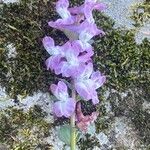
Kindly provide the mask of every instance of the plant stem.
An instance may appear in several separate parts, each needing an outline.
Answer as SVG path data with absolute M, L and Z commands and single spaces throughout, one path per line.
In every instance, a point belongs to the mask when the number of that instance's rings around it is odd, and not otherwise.
M 74 115 L 72 115 L 70 120 L 71 132 L 71 139 L 70 144 L 71 150 L 76 150 L 76 135 L 75 122 L 75 113 L 72 114 Z M 74 88 L 72 91 L 72 98 L 75 99 L 76 99 L 76 93 Z

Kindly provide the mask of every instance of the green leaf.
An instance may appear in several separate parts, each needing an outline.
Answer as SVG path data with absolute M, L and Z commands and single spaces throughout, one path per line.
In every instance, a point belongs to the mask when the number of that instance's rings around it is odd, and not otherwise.
M 60 127 L 59 127 L 58 131 L 56 132 L 58 132 L 58 136 L 60 140 L 64 142 L 65 144 L 70 145 L 70 143 L 71 135 L 70 137 L 71 129 L 69 125 L 64 125 Z

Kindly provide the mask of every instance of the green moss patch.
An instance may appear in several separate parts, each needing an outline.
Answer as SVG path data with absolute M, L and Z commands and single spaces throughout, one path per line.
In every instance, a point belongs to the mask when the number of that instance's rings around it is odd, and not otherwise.
M 150 47 L 150 43 L 146 38 L 141 45 L 137 45 L 134 38 L 134 31 L 130 30 L 117 29 L 113 29 L 114 24 L 111 20 L 106 17 L 101 15 L 102 14 L 97 14 L 96 17 L 97 22 L 98 26 L 102 28 L 106 32 L 105 36 L 101 38 L 97 37 L 94 43 L 95 51 L 95 55 L 94 59 L 95 59 L 96 67 L 106 74 L 107 78 L 107 86 L 114 89 L 118 90 L 118 91 L 127 89 L 131 87 L 136 85 L 139 86 L 146 85 L 150 85 L 150 79 L 149 75 L 150 69 L 149 71 L 150 65 L 150 55 L 149 51 Z
M 133 7 L 133 15 L 130 17 L 135 21 L 134 26 L 138 27 L 143 26 L 148 20 L 149 22 L 150 16 L 150 4 L 149 0 L 146 0 L 142 3 L 138 4 Z
M 46 116 L 45 112 L 42 111 L 39 106 L 35 106 L 28 111 L 30 112 L 24 112 L 20 109 L 12 109 L 14 108 L 8 109 L 0 114 L 0 125 L 1 123 L 0 130 L 0 142 L 5 143 L 10 149 L 19 150 L 31 150 L 36 148 L 37 147 L 41 148 L 40 147 L 44 146 L 44 148 L 49 147 L 51 147 L 51 145 L 43 145 L 45 144 L 43 141 L 44 138 L 50 135 L 49 130 L 51 129 L 52 125 L 52 124 L 46 122 L 42 119 Z
M 1 12 L 0 41 L 1 48 L 0 49 L 0 80 L 1 84 L 5 87 L 7 92 L 14 98 L 17 94 L 26 95 L 31 94 L 36 91 L 40 90 L 46 92 L 44 91 L 48 91 L 48 87 L 53 79 L 54 81 L 54 76 L 52 72 L 47 71 L 44 63 L 46 59 L 49 56 L 43 47 L 41 41 L 45 35 L 49 35 L 55 38 L 57 44 L 62 44 L 62 42 L 66 37 L 60 32 L 58 32 L 49 27 L 47 23 L 49 20 L 53 20 L 59 17 L 55 14 L 53 2 L 47 3 L 43 1 L 33 1 L 32 5 L 30 0 L 26 4 L 23 0 L 19 3 L 9 4 L 4 4 L 1 8 Z M 8 55 L 8 49 L 5 47 L 9 44 L 13 44 L 16 49 L 17 54 L 15 58 L 8 58 L 7 53 Z

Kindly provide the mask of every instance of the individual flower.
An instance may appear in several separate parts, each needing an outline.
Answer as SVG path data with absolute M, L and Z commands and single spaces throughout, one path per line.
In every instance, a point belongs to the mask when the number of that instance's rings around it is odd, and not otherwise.
M 80 40 L 84 43 L 88 43 L 93 37 L 99 35 L 100 34 L 101 35 L 105 35 L 104 31 L 101 30 L 97 28 L 96 24 L 94 22 L 93 24 L 89 23 L 86 19 L 80 26 L 79 32 L 80 30 L 79 35 L 79 40 Z
M 78 7 L 69 8 L 70 13 L 73 15 L 84 14 L 85 17 L 89 23 L 93 23 L 95 22 L 92 14 L 93 10 L 96 10 L 101 11 L 105 9 L 106 9 L 106 5 L 102 3 L 97 1 L 98 0 L 85 0 L 84 4 Z
M 63 19 L 59 19 L 54 22 L 52 21 L 48 22 L 49 26 L 60 30 L 64 32 L 67 36 L 67 37 L 71 37 L 72 36 L 74 40 L 75 38 L 81 40 L 87 48 L 87 42 L 93 37 L 100 34 L 103 35 L 105 34 L 102 30 L 98 29 L 95 23 L 92 15 L 92 11 L 93 9 L 102 10 L 103 7 L 104 9 L 104 5 L 95 1 L 91 0 L 86 0 L 84 4 L 78 8 L 78 7 L 68 9 L 69 5 L 69 4 L 68 0 L 59 0 L 56 4 L 56 10 L 62 18 Z M 84 14 L 86 18 L 85 20 L 84 18 Z M 84 20 L 83 21 L 83 22 L 80 21 Z M 91 20 L 93 21 L 90 21 Z
M 65 54 L 65 46 L 67 45 L 59 46 L 55 46 L 54 40 L 50 37 L 49 36 L 45 36 L 42 41 L 43 43 L 43 45 L 44 47 L 51 56 L 47 59 L 45 63 L 46 63 L 47 69 L 48 70 L 50 69 L 55 71 L 56 74 L 60 74 L 61 73 L 60 69 L 61 69 L 60 65 Z
M 68 118 L 69 117 L 74 113 L 75 109 L 75 107 L 76 103 L 74 99 L 69 97 L 69 96 L 66 84 L 64 83 L 65 82 L 59 81 L 57 85 L 53 84 L 50 87 L 51 90 L 54 95 L 58 100 L 58 101 L 54 103 L 53 109 L 55 114 L 57 117 L 61 117 L 64 116 Z
M 96 120 L 99 114 L 98 112 L 93 112 L 91 113 L 93 114 L 84 116 L 82 112 L 81 105 L 81 103 L 79 102 L 77 103 L 76 112 L 76 120 L 77 118 L 76 124 L 79 129 L 84 132 L 87 132 L 88 128 L 88 126 Z
M 61 71 L 63 76 L 68 77 L 69 77 L 73 74 L 75 73 L 78 68 L 80 64 L 80 62 L 78 58 L 79 54 L 79 49 L 77 48 L 78 49 L 74 49 L 74 48 L 71 44 L 69 45 L 68 46 L 68 47 L 66 51 L 65 56 L 66 61 L 64 61 L 62 67 Z
M 76 40 L 72 42 L 75 46 L 76 44 L 76 48 L 77 46 L 80 52 L 80 54 L 79 59 L 82 60 L 86 60 L 86 62 L 92 61 L 91 60 L 91 58 L 94 54 L 93 47 L 88 43 L 86 43 L 86 44 L 79 40 Z
M 75 80 L 75 86 L 76 90 L 81 97 L 86 100 L 92 100 L 93 104 L 97 104 L 99 101 L 97 94 L 96 89 L 102 86 L 104 83 L 106 79 L 107 78 L 98 71 L 94 72 L 93 71 L 93 67 L 92 63 L 89 63 L 80 69 L 79 70 L 78 74 L 74 80 Z
M 73 41 L 75 42 L 68 42 L 61 46 L 55 46 L 54 41 L 54 40 L 50 37 L 47 36 L 43 38 L 43 44 L 48 53 L 51 55 L 46 61 L 47 70 L 52 69 L 50 70 L 54 71 L 56 75 L 63 73 L 61 74 L 65 77 L 69 77 L 73 75 L 78 69 L 80 65 L 91 60 L 91 56 L 94 54 L 92 48 L 90 47 L 86 49 L 82 49 L 82 47 L 79 42 Z
M 91 39 L 92 38 L 95 36 L 100 34 L 103 35 L 105 34 L 103 31 L 97 28 L 96 24 L 92 24 L 90 23 L 86 20 L 84 20 L 81 24 L 77 25 L 74 25 L 62 26 L 62 29 L 65 29 L 70 31 L 76 34 L 78 34 L 79 38 L 79 40 L 81 40 L 83 42 L 89 42 Z
M 69 1 L 67 0 L 59 0 L 56 4 L 56 10 L 57 12 L 61 17 L 62 18 L 55 21 L 56 22 L 52 21 L 51 21 L 48 23 L 49 25 L 50 26 L 57 29 L 64 31 L 67 27 L 69 25 L 77 24 L 81 22 L 80 21 L 84 19 L 83 15 L 71 15 L 68 9 L 69 5 Z

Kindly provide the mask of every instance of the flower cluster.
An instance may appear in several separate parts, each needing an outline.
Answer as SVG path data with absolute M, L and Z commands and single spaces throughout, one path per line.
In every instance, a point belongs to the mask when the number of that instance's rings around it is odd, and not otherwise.
M 70 40 L 63 45 L 59 46 L 55 45 L 54 41 L 51 37 L 47 36 L 43 38 L 43 43 L 44 47 L 51 56 L 46 60 L 46 65 L 48 70 L 54 71 L 56 75 L 60 74 L 64 77 L 68 77 L 71 78 L 74 84 L 73 86 L 82 99 L 87 101 L 92 99 L 93 104 L 99 103 L 98 95 L 96 90 L 104 84 L 106 77 L 98 71 L 94 71 L 91 57 L 94 55 L 93 48 L 90 43 L 90 41 L 94 36 L 99 35 L 101 36 L 105 34 L 102 30 L 97 28 L 92 13 L 93 10 L 97 10 L 101 11 L 107 7 L 96 0 L 85 0 L 84 4 L 78 7 L 69 8 L 69 4 L 68 0 L 59 0 L 56 4 L 56 9 L 57 13 L 62 17 L 54 22 L 52 21 L 48 22 L 49 26 L 60 30 L 64 32 Z M 67 86 L 63 81 L 59 81 L 57 85 L 52 84 L 50 88 L 53 94 L 54 94 L 58 101 L 54 103 L 54 112 L 57 117 L 61 117 L 64 116 L 69 118 L 76 110 L 76 100 L 70 97 L 69 96 Z M 77 123 L 79 127 L 83 127 L 82 123 L 83 115 L 79 115 L 82 117 L 77 117 Z M 86 125 L 88 121 L 92 122 L 91 117 L 87 115 Z M 80 106 L 78 111 L 78 115 L 80 110 Z

